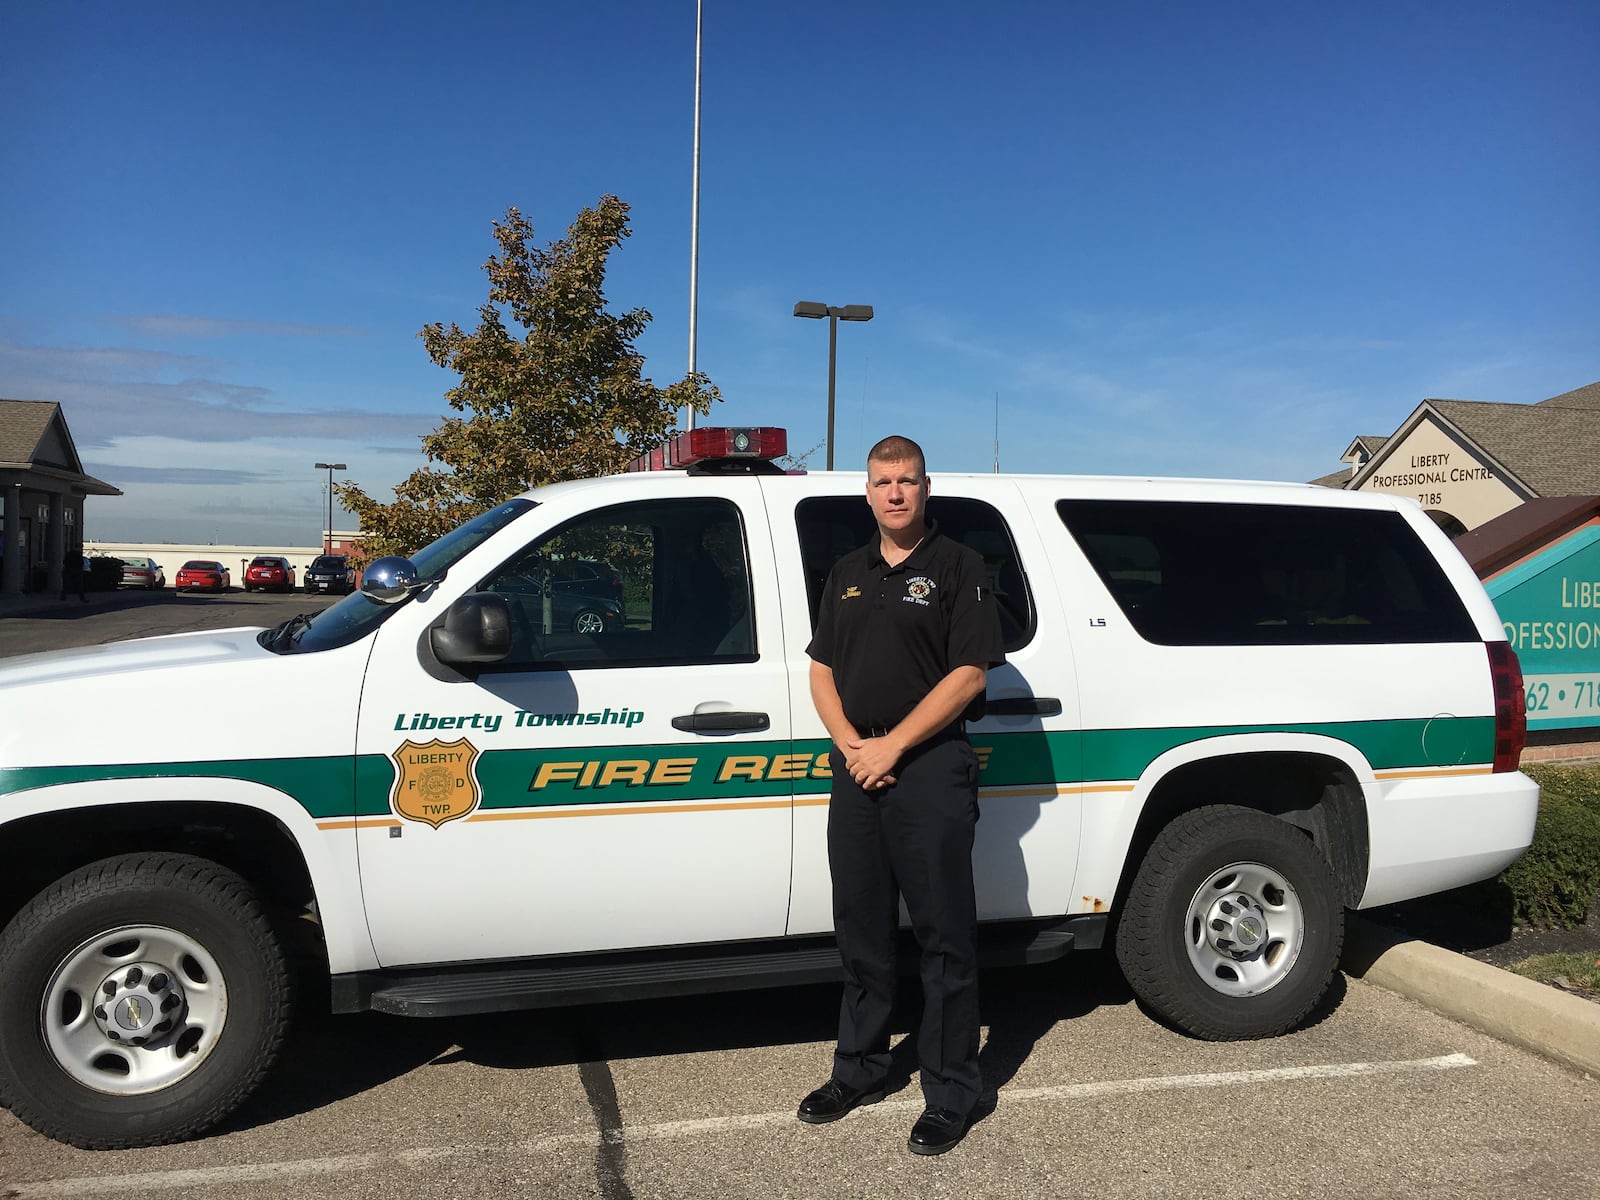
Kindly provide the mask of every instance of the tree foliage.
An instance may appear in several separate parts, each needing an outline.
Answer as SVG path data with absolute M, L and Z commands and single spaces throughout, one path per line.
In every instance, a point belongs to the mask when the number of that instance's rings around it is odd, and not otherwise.
M 701 372 L 662 388 L 643 375 L 644 359 L 633 346 L 652 318 L 642 307 L 615 314 L 607 311 L 604 285 L 608 255 L 630 234 L 627 204 L 609 194 L 580 212 L 564 237 L 541 248 L 533 243 L 533 225 L 513 206 L 493 228 L 500 251 L 483 265 L 491 284 L 474 332 L 433 322 L 419 331 L 432 362 L 457 373 L 461 380 L 444 394 L 454 414 L 421 440 L 427 463 L 396 487 L 394 503 L 378 503 L 349 481 L 337 485 L 340 502 L 361 521 L 363 560 L 415 551 L 465 520 L 535 485 L 617 472 L 637 455 L 661 445 L 671 434 L 684 407 L 703 415 L 721 395 Z M 506 320 L 526 332 L 514 335 Z

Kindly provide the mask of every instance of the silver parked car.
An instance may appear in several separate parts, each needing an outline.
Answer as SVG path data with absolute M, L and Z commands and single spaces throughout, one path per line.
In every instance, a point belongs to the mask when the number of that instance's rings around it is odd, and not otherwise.
M 162 567 L 149 557 L 122 557 L 122 574 L 119 586 L 143 588 L 153 590 L 165 587 L 166 581 Z

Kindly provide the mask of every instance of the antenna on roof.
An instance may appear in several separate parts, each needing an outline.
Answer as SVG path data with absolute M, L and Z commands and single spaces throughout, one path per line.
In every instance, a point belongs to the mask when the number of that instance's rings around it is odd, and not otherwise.
M 994 406 L 994 473 L 999 474 L 999 402 L 998 391 L 996 391 Z

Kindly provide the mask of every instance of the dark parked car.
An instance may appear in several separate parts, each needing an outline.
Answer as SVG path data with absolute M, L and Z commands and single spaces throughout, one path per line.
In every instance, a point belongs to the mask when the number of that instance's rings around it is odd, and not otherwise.
M 620 609 L 624 606 L 623 581 L 619 572 L 607 563 L 594 559 L 565 557 L 546 559 L 553 590 L 558 593 L 577 593 L 613 600 Z
M 221 593 L 231 589 L 231 571 L 223 563 L 213 560 L 190 560 L 178 571 L 175 581 L 175 590 L 179 592 L 203 590 Z
M 623 628 L 623 606 L 619 598 L 577 590 L 575 580 L 554 578 L 550 590 L 550 610 L 549 631 L 569 631 L 591 635 Z M 530 630 L 537 631 L 545 627 L 543 574 L 549 560 L 529 560 L 501 573 L 484 588 L 520 602 L 512 616 L 515 623 L 524 618 Z
M 291 592 L 294 588 L 296 580 L 296 569 L 282 556 L 261 555 L 254 558 L 245 569 L 243 587 L 247 593 L 257 589 Z
M 355 572 L 345 555 L 323 555 L 317 557 L 306 569 L 304 576 L 304 589 L 306 593 L 321 592 L 344 594 L 355 590 Z
M 120 559 L 122 566 L 120 586 L 142 588 L 152 590 L 163 588 L 166 582 L 162 567 L 149 557 L 134 556 Z

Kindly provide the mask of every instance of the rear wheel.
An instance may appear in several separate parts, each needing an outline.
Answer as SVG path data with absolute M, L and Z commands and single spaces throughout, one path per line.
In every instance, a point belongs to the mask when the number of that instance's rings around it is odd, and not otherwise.
M 1118 927 L 1115 952 L 1130 985 L 1143 1002 L 1163 1018 L 1197 1037 L 1221 1040 L 1275 1036 L 1300 1024 L 1324 995 L 1337 964 L 1343 937 L 1343 910 L 1327 861 L 1305 833 L 1284 821 L 1253 809 L 1217 804 L 1182 814 L 1161 831 L 1139 867 Z
M 206 860 L 177 853 L 123 855 L 91 864 L 57 882 L 26 905 L 0 936 L 0 977 L 7 985 L 0 1011 L 0 1099 L 17 1117 L 42 1133 L 88 1150 L 161 1144 L 196 1135 L 226 1117 L 252 1092 L 278 1055 L 292 1006 L 290 973 L 272 923 L 248 884 L 235 873 Z

